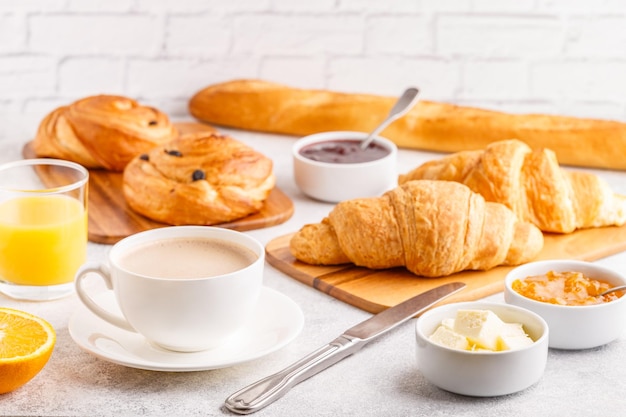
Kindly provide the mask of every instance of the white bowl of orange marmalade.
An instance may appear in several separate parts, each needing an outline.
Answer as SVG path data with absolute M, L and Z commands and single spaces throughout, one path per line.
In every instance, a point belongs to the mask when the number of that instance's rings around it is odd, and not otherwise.
M 626 276 L 614 270 L 590 262 L 571 260 L 549 260 L 528 263 L 512 269 L 505 278 L 504 298 L 507 303 L 528 309 L 538 314 L 549 324 L 549 347 L 559 349 L 588 349 L 604 345 L 620 337 L 624 331 L 626 320 L 626 296 L 623 291 L 604 296 L 598 296 L 601 292 L 612 287 L 626 284 Z

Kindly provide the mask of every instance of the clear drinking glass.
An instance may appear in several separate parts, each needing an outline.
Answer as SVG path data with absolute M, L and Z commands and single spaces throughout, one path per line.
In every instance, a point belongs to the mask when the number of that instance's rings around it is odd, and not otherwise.
M 74 291 L 73 281 L 76 271 L 86 261 L 87 239 L 87 203 L 88 171 L 80 165 L 69 161 L 50 159 L 27 159 L 0 165 L 0 292 L 12 298 L 28 300 L 49 300 L 66 296 Z

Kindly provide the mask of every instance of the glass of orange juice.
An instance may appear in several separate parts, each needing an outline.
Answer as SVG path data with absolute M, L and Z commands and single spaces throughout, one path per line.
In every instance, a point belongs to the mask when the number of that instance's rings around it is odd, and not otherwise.
M 63 297 L 73 292 L 73 279 L 78 268 L 86 261 L 87 239 L 87 205 L 88 171 L 80 165 L 69 161 L 50 159 L 28 159 L 0 165 L 0 292 L 12 298 L 27 300 L 49 300 Z

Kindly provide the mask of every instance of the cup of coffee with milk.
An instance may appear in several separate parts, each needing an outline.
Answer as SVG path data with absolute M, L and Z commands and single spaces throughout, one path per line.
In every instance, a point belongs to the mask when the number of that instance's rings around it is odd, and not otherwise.
M 151 343 L 169 350 L 188 352 L 204 350 L 224 344 L 244 327 L 254 313 L 262 286 L 264 259 L 264 248 L 257 240 L 243 233 L 227 229 L 205 226 L 172 226 L 141 232 L 120 240 L 111 248 L 106 263 L 89 263 L 82 266 L 76 274 L 75 285 L 78 296 L 85 306 L 102 319 L 118 327 L 141 334 Z M 97 304 L 94 286 L 87 285 L 88 280 L 101 278 L 114 295 L 122 315 Z

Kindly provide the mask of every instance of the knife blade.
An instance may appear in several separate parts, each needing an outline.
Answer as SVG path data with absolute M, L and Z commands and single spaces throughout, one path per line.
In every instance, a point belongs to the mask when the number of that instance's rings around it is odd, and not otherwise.
M 453 282 L 435 288 L 413 297 L 395 306 L 389 308 L 348 329 L 335 339 L 279 372 L 262 379 L 234 393 L 225 400 L 225 407 L 232 412 L 239 414 L 249 414 L 262 409 L 287 393 L 292 387 L 360 350 L 363 346 L 392 329 L 430 308 L 431 306 L 465 287 L 465 283 Z

